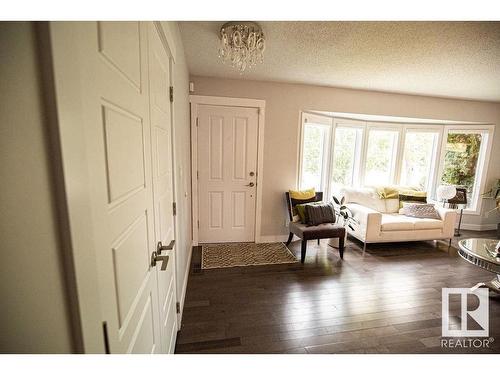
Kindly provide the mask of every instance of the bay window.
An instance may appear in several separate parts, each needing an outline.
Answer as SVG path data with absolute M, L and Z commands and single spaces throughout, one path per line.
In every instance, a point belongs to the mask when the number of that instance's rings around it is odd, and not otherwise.
M 428 192 L 430 198 L 434 197 L 437 186 L 441 184 L 448 184 L 466 187 L 468 194 L 468 205 L 465 213 L 479 213 L 481 204 L 480 193 L 483 188 L 492 140 L 493 125 L 427 123 L 422 120 L 418 123 L 374 122 L 351 119 L 337 118 L 304 112 L 302 117 L 299 177 L 298 184 L 300 189 L 313 187 L 329 197 L 345 186 L 357 187 L 395 184 L 415 187 Z

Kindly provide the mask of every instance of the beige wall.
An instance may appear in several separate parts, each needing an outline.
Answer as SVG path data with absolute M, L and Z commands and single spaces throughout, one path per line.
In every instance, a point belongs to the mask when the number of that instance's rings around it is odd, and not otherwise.
M 0 269 L 1 310 L 0 315 L 0 352 L 29 353 L 65 353 L 74 351 L 71 333 L 69 314 L 67 309 L 64 279 L 56 213 L 54 188 L 50 170 L 51 162 L 49 154 L 43 107 L 40 94 L 41 87 L 35 45 L 33 24 L 27 23 L 12 23 L 0 22 L 0 43 L 2 50 L 0 54 L 0 151 L 1 155 L 0 178 L 2 189 L 0 196 L 0 236 L 1 240 Z
M 184 301 L 186 284 L 189 271 L 189 265 L 192 243 L 191 196 L 191 173 L 190 142 L 190 129 L 189 88 L 189 76 L 179 29 L 177 22 L 162 22 L 175 62 L 173 69 L 174 103 L 174 117 L 175 169 L 175 191 L 177 206 L 177 236 L 176 240 L 177 270 L 177 291 L 180 302 Z
M 280 236 L 288 233 L 285 224 L 285 207 L 283 192 L 296 186 L 297 176 L 300 111 L 305 110 L 312 110 L 433 119 L 482 122 L 500 125 L 500 103 L 471 101 L 345 89 L 306 85 L 290 84 L 244 80 L 231 80 L 194 76 L 190 78 L 195 84 L 194 94 L 261 99 L 266 100 L 266 113 L 264 154 L 262 236 Z M 489 185 L 494 178 L 500 178 L 500 130 L 497 125 L 487 179 Z M 473 228 L 478 228 L 482 224 L 498 223 L 498 215 L 494 213 L 488 217 L 471 215 L 465 217 L 463 222 Z M 492 206 L 492 201 L 484 201 L 483 211 L 489 210 Z

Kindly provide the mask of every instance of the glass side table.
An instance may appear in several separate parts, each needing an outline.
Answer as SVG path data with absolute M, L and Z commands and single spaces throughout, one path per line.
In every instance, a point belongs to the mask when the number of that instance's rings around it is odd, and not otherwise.
M 484 286 L 500 294 L 500 263 L 499 240 L 495 239 L 471 238 L 470 239 L 466 239 L 458 241 L 459 249 L 458 253 L 461 257 L 468 262 L 476 266 L 487 270 L 496 274 L 496 277 L 492 280 L 488 282 L 482 282 L 473 287 L 473 290 Z

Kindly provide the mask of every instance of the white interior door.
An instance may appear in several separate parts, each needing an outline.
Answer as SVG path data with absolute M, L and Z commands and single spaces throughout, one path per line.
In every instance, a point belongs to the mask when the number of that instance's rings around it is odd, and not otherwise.
M 51 23 L 52 48 L 56 68 L 54 72 L 58 97 L 70 97 L 72 106 L 57 110 L 72 121 L 60 123 L 60 127 L 72 127 L 75 122 L 82 123 L 76 128 L 83 133 L 77 144 L 83 163 L 78 178 L 88 180 L 89 191 L 72 191 L 78 195 L 88 196 L 93 246 L 95 250 L 95 266 L 90 259 L 86 267 L 97 267 L 98 288 L 88 293 L 99 294 L 100 303 L 91 309 L 100 309 L 100 316 L 105 325 L 107 350 L 112 353 L 159 353 L 173 350 L 171 330 L 176 328 L 169 317 L 174 301 L 170 301 L 173 289 L 174 261 L 170 261 L 166 271 L 157 272 L 162 262 L 153 267 L 151 260 L 159 239 L 166 242 L 173 237 L 171 203 L 172 179 L 170 127 L 170 104 L 168 98 L 168 59 L 164 50 L 157 45 L 157 34 L 152 33 L 153 24 L 140 22 L 75 22 L 71 23 Z M 77 275 L 85 281 L 85 269 L 76 268 Z M 74 165 L 69 158 L 63 162 Z M 72 240 L 79 244 L 80 239 L 76 237 Z M 80 234 L 78 227 L 71 231 Z M 153 47 L 148 48 L 148 38 Z
M 169 96 L 170 80 L 170 59 L 156 27 L 153 23 L 149 23 L 149 81 L 151 125 L 153 195 L 155 222 L 155 237 L 158 244 L 159 240 L 163 246 L 169 248 L 164 250 L 159 248 L 160 255 L 168 257 L 167 269 L 163 270 L 157 266 L 158 289 L 160 316 L 160 323 L 162 342 L 162 352 L 173 353 L 175 349 L 175 342 L 177 330 L 175 260 L 175 237 L 173 203 L 174 199 L 173 188 L 172 159 L 173 152 L 172 141 L 171 105 Z
M 199 243 L 222 242 L 251 242 L 255 240 L 255 229 L 257 154 L 258 124 L 258 108 L 253 108 L 205 105 L 198 105 L 198 191 L 199 213 Z

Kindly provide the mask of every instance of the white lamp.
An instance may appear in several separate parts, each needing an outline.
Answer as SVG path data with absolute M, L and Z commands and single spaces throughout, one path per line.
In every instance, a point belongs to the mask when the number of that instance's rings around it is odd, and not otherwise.
M 456 190 L 455 186 L 449 185 L 440 185 L 437 189 L 436 193 L 438 201 L 443 201 L 443 205 L 448 200 L 453 198 L 456 194 Z

